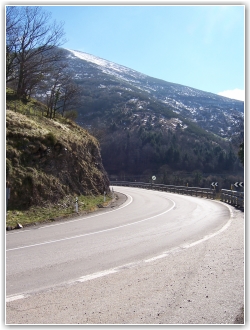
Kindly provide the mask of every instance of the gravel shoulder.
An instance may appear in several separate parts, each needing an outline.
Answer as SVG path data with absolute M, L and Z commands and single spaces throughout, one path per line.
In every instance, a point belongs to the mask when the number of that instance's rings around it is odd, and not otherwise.
M 115 273 L 87 281 L 64 285 L 45 291 L 34 294 L 23 299 L 12 301 L 6 303 L 6 324 L 144 324 L 166 324 L 170 325 L 183 324 L 226 324 L 243 323 L 241 310 L 244 305 L 244 213 L 228 205 L 233 214 L 232 222 L 226 230 L 211 238 L 187 249 L 172 251 L 166 257 L 149 262 L 143 262 L 132 265 L 126 265 Z M 119 197 L 117 203 L 122 202 Z

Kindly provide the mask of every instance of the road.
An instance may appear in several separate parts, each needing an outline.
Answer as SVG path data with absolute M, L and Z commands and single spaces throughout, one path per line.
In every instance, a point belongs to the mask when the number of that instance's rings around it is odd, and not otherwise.
M 232 209 L 226 205 L 215 201 L 154 191 L 149 191 L 135 188 L 115 187 L 116 191 L 127 196 L 126 202 L 119 207 L 110 208 L 94 214 L 48 225 L 34 227 L 11 232 L 6 234 L 6 284 L 7 306 L 17 303 L 19 305 L 25 303 L 41 294 L 50 295 L 52 290 L 60 290 L 64 288 L 76 289 L 85 283 L 95 283 L 133 269 L 143 269 L 144 265 L 149 265 L 166 259 L 169 255 L 184 254 L 226 232 L 232 223 L 233 213 Z M 10 323 L 20 323 L 20 320 L 13 320 L 13 315 L 7 307 L 7 319 L 11 319 Z M 63 319 L 63 324 L 72 322 Z M 176 272 L 174 267 L 170 272 Z M 107 318 L 106 323 L 110 323 Z

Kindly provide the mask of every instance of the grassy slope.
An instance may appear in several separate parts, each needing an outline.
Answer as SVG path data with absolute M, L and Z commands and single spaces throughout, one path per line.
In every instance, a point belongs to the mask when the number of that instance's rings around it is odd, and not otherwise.
M 79 212 L 89 212 L 96 209 L 98 205 L 103 203 L 103 192 L 109 190 L 109 182 L 101 161 L 98 141 L 86 131 L 71 121 L 59 116 L 53 120 L 44 117 L 46 107 L 33 99 L 28 102 L 17 101 L 14 94 L 8 90 L 7 95 L 6 128 L 6 176 L 7 186 L 11 188 L 11 192 L 5 225 L 13 227 L 20 221 L 23 225 L 35 222 L 49 221 L 58 217 L 63 217 L 75 213 L 75 196 L 79 197 Z
M 82 195 L 78 197 L 78 212 L 76 214 L 75 199 L 67 196 L 56 204 L 53 205 L 49 203 L 44 206 L 32 206 L 25 210 L 8 210 L 6 218 L 6 229 L 13 229 L 18 227 L 18 223 L 24 226 L 34 225 L 35 224 L 51 222 L 64 219 L 69 219 L 76 216 L 92 212 L 97 210 L 101 207 L 105 207 L 110 203 L 111 199 L 110 195 L 105 198 L 105 202 L 103 196 L 84 196 Z

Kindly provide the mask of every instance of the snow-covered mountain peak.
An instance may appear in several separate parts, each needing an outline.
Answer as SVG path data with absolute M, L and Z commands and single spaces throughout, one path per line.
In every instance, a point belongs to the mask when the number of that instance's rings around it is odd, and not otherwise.
M 120 65 L 115 63 L 87 53 L 79 51 L 72 50 L 68 49 L 73 55 L 81 59 L 92 63 L 95 64 L 104 69 L 108 69 L 117 71 L 117 72 L 125 74 L 130 73 L 130 74 L 133 72 L 138 74 L 137 72 L 124 66 Z
M 107 60 L 101 58 L 84 52 L 68 49 L 67 50 L 69 51 L 76 57 L 91 63 L 97 66 L 105 73 L 113 75 L 117 77 L 122 78 L 125 80 L 127 80 L 126 78 L 124 79 L 124 75 L 129 75 L 129 76 L 137 79 L 140 78 L 145 77 L 147 76 L 134 70 Z
M 99 65 L 97 66 L 102 66 L 107 68 L 111 68 L 118 71 L 122 71 L 121 70 L 120 66 L 116 64 L 98 57 L 92 55 L 84 52 L 67 49 L 71 52 L 77 57 L 83 60 L 85 60 L 92 63 Z
M 234 132 L 237 133 L 239 124 L 244 120 L 244 102 L 231 99 L 211 93 L 178 84 L 165 81 L 151 77 L 124 66 L 81 51 L 67 49 L 68 53 L 67 55 L 72 73 L 76 80 L 80 81 L 85 83 L 84 89 L 90 88 L 90 95 L 95 94 L 99 95 L 100 90 L 106 90 L 104 99 L 101 108 L 110 96 L 109 108 L 122 108 L 127 106 L 127 102 L 132 99 L 141 99 L 137 102 L 144 102 L 148 99 L 146 103 L 151 105 L 143 108 L 145 110 L 154 111 L 153 109 L 162 107 L 167 110 L 171 109 L 174 113 L 194 122 L 206 130 L 210 131 L 223 137 L 232 137 L 232 127 L 234 127 Z M 93 99 L 93 103 L 100 101 L 99 97 Z M 89 84 L 92 78 L 95 80 L 95 84 Z M 93 93 L 94 85 L 98 90 Z M 121 106 L 121 99 L 126 103 Z M 138 109 L 141 109 L 141 104 L 138 103 Z M 123 96 L 116 99 L 117 95 Z M 84 65 L 80 64 L 82 61 Z

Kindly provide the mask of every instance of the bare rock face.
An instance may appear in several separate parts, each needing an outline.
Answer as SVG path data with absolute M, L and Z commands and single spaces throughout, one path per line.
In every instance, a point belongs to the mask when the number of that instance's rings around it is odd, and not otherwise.
M 97 195 L 109 190 L 109 180 L 102 163 L 98 141 L 86 131 L 71 121 L 67 120 L 61 121 L 53 120 L 40 116 L 26 116 L 7 109 L 6 116 L 6 173 L 7 185 L 11 188 L 11 192 L 8 207 L 25 208 L 34 205 L 40 205 L 48 201 L 54 203 L 68 195 Z

